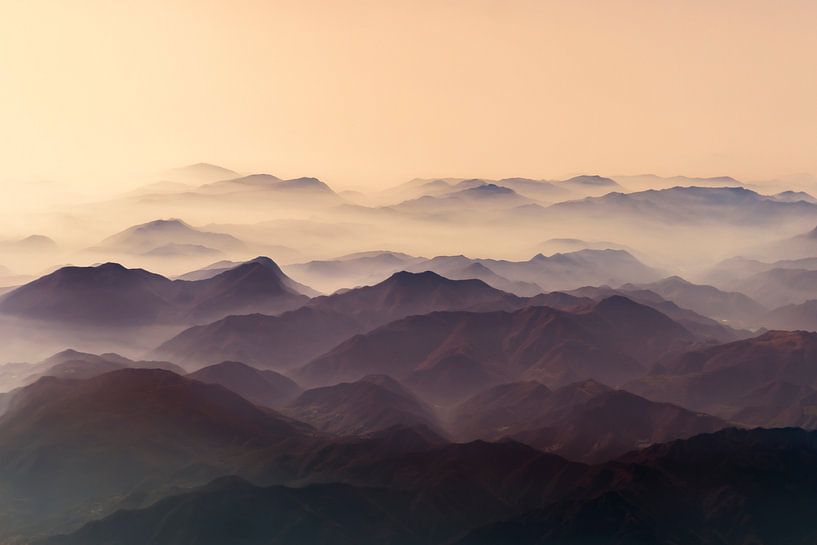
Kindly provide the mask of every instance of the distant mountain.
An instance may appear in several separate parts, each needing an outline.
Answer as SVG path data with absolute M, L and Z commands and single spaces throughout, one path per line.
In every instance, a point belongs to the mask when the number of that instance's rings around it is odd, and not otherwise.
M 174 277 L 175 280 L 195 281 L 208 279 L 234 268 L 242 264 L 240 261 L 220 260 L 204 267 Z
M 543 291 L 541 287 L 532 282 L 514 281 L 497 274 L 486 266 L 479 260 L 472 259 L 461 256 L 440 256 L 411 264 L 406 269 L 414 272 L 431 271 L 447 278 L 456 280 L 475 279 L 481 280 L 494 288 L 523 297 L 527 297 L 537 295 Z
M 747 251 L 753 256 L 767 261 L 780 260 L 799 260 L 809 258 L 813 258 L 817 253 L 817 227 L 800 234 L 774 241 L 751 248 Z M 809 201 L 800 200 L 789 205 L 805 206 L 807 205 L 816 206 Z
M 229 314 L 265 311 L 273 313 L 299 307 L 309 299 L 300 292 L 310 290 L 288 278 L 273 261 L 266 258 L 257 258 L 206 280 L 196 281 L 172 281 L 162 276 L 140 269 L 128 269 L 116 263 L 108 263 L 94 267 L 65 267 L 3 295 L 0 299 L 0 313 L 44 321 L 66 321 L 82 325 L 95 324 L 102 327 L 145 324 L 180 323 L 193 323 L 221 318 Z
M 657 282 L 636 285 L 626 284 L 620 287 L 625 291 L 632 288 L 650 290 L 675 303 L 681 307 L 689 309 L 706 316 L 725 321 L 738 326 L 758 324 L 758 319 L 767 311 L 762 305 L 742 293 L 722 291 L 712 286 L 693 284 L 677 276 L 672 276 Z
M 799 304 L 794 304 L 784 305 L 770 311 L 763 316 L 759 321 L 766 327 L 772 329 L 817 331 L 817 300 L 813 299 Z
M 204 365 L 226 360 L 235 360 L 266 368 L 282 368 L 303 364 L 351 336 L 406 316 L 442 310 L 461 310 L 485 303 L 518 302 L 519 298 L 493 288 L 478 280 L 453 281 L 430 272 L 416 274 L 401 272 L 376 285 L 354 289 L 333 295 L 316 298 L 303 308 L 277 316 L 232 316 L 207 325 L 191 328 L 162 344 L 153 354 L 182 363 Z
M 754 275 L 776 269 L 817 270 L 817 257 L 812 257 L 788 260 L 780 260 L 772 262 L 767 262 L 741 257 L 735 257 L 719 262 L 708 270 L 702 277 L 705 282 L 723 289 L 733 289 L 736 284 Z M 771 306 L 779 306 L 779 301 Z
M 778 268 L 767 270 L 737 281 L 733 284 L 735 289 L 752 297 L 756 300 L 770 308 L 791 304 L 798 304 L 813 299 L 817 299 L 817 270 L 793 269 Z
M 396 272 L 410 268 L 414 264 L 425 259 L 396 252 L 378 251 L 376 252 L 364 252 L 340 257 L 330 260 L 318 260 L 286 266 L 285 270 L 294 277 L 299 278 L 308 284 L 329 293 L 336 291 L 342 288 L 356 287 L 380 282 Z
M 230 235 L 205 231 L 192 227 L 180 219 L 156 220 L 155 221 L 131 227 L 107 238 L 97 245 L 93 250 L 137 254 L 147 254 L 159 252 L 167 252 L 169 248 L 200 247 L 223 252 L 231 252 L 245 249 L 246 245 L 238 239 Z
M 480 183 L 471 187 L 465 187 L 457 186 L 457 190 L 438 196 L 426 195 L 391 206 L 390 209 L 408 214 L 437 214 L 452 211 L 460 212 L 465 208 L 480 210 L 505 209 L 535 202 L 518 194 L 512 189 L 491 183 Z
M 284 193 L 309 195 L 336 196 L 330 187 L 316 178 L 306 177 L 285 180 L 269 174 L 255 174 L 246 176 L 218 181 L 201 187 L 204 192 L 219 193 L 227 193 L 237 191 L 267 191 L 281 194 Z
M 518 178 L 505 178 L 494 182 L 495 184 L 512 189 L 519 194 L 528 198 L 546 202 L 551 202 L 575 198 L 581 195 L 582 193 L 557 182 L 542 180 L 536 180 L 516 177 Z
M 613 284 L 635 281 L 652 281 L 662 277 L 659 272 L 643 264 L 626 251 L 618 250 L 582 250 L 574 252 L 545 256 L 540 254 L 527 261 L 513 261 L 472 258 L 464 256 L 439 256 L 427 259 L 388 252 L 367 253 L 353 258 L 349 257 L 326 261 L 317 261 L 285 267 L 288 272 L 312 285 L 321 286 L 331 291 L 342 287 L 366 285 L 382 280 L 395 272 L 403 270 L 414 272 L 430 271 L 454 280 L 478 279 L 495 288 L 521 296 L 532 296 L 545 291 L 571 289 L 586 285 Z
M 668 189 L 643 191 L 632 193 L 613 192 L 600 197 L 589 197 L 582 200 L 557 203 L 547 209 L 551 215 L 562 217 L 594 217 L 597 221 L 608 220 L 638 224 L 657 222 L 664 225 L 691 225 L 720 224 L 738 226 L 772 225 L 793 222 L 802 222 L 817 218 L 817 205 L 805 202 L 781 202 L 741 187 L 675 187 Z
M 633 250 L 628 246 L 609 241 L 599 240 L 585 240 L 574 238 L 553 238 L 542 241 L 533 248 L 536 253 L 542 253 L 546 255 L 557 253 L 567 253 L 585 250 L 622 250 L 632 254 Z
M 479 278 L 495 287 L 519 294 L 534 295 L 543 291 L 569 290 L 588 285 L 619 284 L 630 281 L 652 281 L 662 277 L 659 272 L 643 264 L 626 251 L 618 250 L 581 250 L 572 252 L 547 256 L 539 254 L 526 261 L 517 261 L 471 258 L 463 256 L 441 256 L 412 265 L 411 270 L 432 270 L 444 276 L 465 277 L 469 274 Z
M 524 197 L 540 201 L 550 202 L 579 197 L 583 195 L 557 182 L 517 177 L 511 177 L 498 180 L 482 179 L 415 179 L 380 193 L 380 199 L 392 204 L 419 198 L 426 196 L 437 197 L 450 194 L 465 189 L 481 186 L 492 185 L 502 188 L 507 188 Z
M 739 400 L 748 393 L 772 382 L 784 382 L 799 386 L 817 387 L 817 367 L 810 364 L 817 356 L 817 334 L 800 331 L 770 331 L 756 337 L 685 353 L 648 376 L 636 380 L 624 386 L 629 390 L 651 399 L 665 401 L 693 409 L 706 411 L 729 418 L 739 406 Z
M 147 257 L 173 258 L 190 257 L 214 257 L 222 255 L 221 251 L 201 245 L 191 244 L 178 244 L 173 243 L 159 246 L 141 254 Z
M 132 360 L 113 353 L 106 353 L 100 355 L 82 352 L 71 349 L 66 349 L 36 363 L 8 363 L 0 366 L 0 389 L 9 390 L 28 385 L 45 376 L 64 378 L 86 379 L 111 371 L 126 368 L 161 369 L 174 372 L 181 375 L 185 374 L 184 370 L 172 363 L 164 361 L 150 361 Z
M 225 361 L 221 363 L 202 368 L 188 375 L 189 378 L 210 384 L 218 384 L 256 404 L 268 407 L 278 407 L 288 404 L 301 392 L 301 388 L 291 379 L 273 371 L 256 369 L 240 362 Z
M 627 187 L 631 187 L 639 190 L 652 189 L 665 189 L 679 186 L 686 187 L 692 186 L 705 187 L 739 187 L 744 185 L 741 181 L 729 176 L 701 177 L 675 176 L 665 177 L 652 174 L 644 174 L 642 175 L 636 175 L 614 176 L 612 178 Z
M 305 391 L 283 412 L 297 420 L 306 422 L 322 431 L 339 435 L 359 435 L 381 431 L 397 426 L 425 426 L 431 429 L 441 429 L 437 419 L 432 410 L 399 383 L 386 375 L 369 375 L 355 382 L 339 384 Z
M 796 202 L 800 201 L 817 204 L 817 199 L 805 191 L 785 191 L 772 195 L 773 199 L 783 202 Z
M 164 180 L 187 184 L 199 184 L 213 182 L 237 177 L 238 173 L 229 169 L 217 165 L 206 163 L 197 163 L 168 170 L 158 175 Z
M 0 503 L 0 535 L 33 530 L 27 525 L 34 525 L 40 532 L 77 519 L 77 513 L 93 511 L 105 513 L 123 499 L 137 505 L 153 494 L 169 493 L 176 486 L 196 485 L 220 475 L 232 473 L 240 457 L 249 451 L 296 440 L 309 431 L 305 425 L 295 423 L 269 410 L 261 409 L 221 386 L 205 384 L 164 370 L 126 369 L 104 374 L 85 381 L 44 378 L 20 391 L 0 423 L 0 482 L 4 483 Z
M 568 179 L 561 182 L 560 185 L 581 194 L 594 196 L 603 195 L 610 192 L 623 190 L 622 186 L 613 179 L 595 175 L 580 175 Z
M 746 330 L 737 330 L 715 320 L 679 306 L 675 303 L 665 299 L 653 291 L 630 286 L 625 289 L 614 289 L 607 286 L 588 286 L 568 292 L 566 295 L 582 298 L 589 298 L 598 301 L 614 295 L 624 296 L 637 302 L 655 309 L 669 317 L 702 339 L 708 339 L 718 342 L 728 342 L 753 336 L 751 332 Z
M 490 386 L 513 380 L 539 380 L 549 385 L 558 385 L 589 378 L 616 385 L 642 374 L 645 368 L 668 354 L 694 343 L 695 339 L 691 333 L 659 312 L 621 297 L 611 297 L 582 312 L 571 313 L 543 307 L 532 307 L 513 312 L 438 312 L 423 316 L 412 316 L 350 339 L 301 368 L 296 375 L 304 384 L 331 384 L 339 381 L 354 380 L 371 373 L 385 373 L 404 381 L 420 395 L 440 403 L 452 404 Z
M 57 243 L 52 239 L 43 235 L 31 235 L 21 239 L 13 240 L 0 241 L 0 252 L 17 252 L 21 253 L 46 252 L 55 252 L 59 250 Z
M 626 251 L 618 250 L 581 250 L 574 252 L 546 256 L 539 254 L 525 262 L 515 262 L 500 260 L 480 260 L 479 262 L 497 274 L 514 281 L 532 282 L 542 287 L 545 291 L 568 290 L 588 285 L 617 284 L 628 282 L 647 282 L 661 278 L 659 272 L 643 264 Z

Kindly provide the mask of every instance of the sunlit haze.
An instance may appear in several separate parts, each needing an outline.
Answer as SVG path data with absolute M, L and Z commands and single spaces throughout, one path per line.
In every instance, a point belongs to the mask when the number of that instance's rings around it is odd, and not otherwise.
M 243 172 L 270 172 L 281 177 L 314 176 L 340 187 L 384 187 L 419 176 L 558 178 L 580 173 L 733 176 L 753 181 L 817 171 L 817 3 L 810 1 L 488 1 L 189 1 L 65 2 L 4 0 L 0 17 L 0 152 L 4 184 L 48 178 L 84 193 L 131 188 L 132 176 L 205 160 Z

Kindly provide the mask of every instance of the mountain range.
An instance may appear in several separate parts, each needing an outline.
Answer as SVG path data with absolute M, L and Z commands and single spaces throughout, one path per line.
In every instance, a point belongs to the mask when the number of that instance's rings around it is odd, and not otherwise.
M 696 340 L 694 335 L 659 312 L 621 297 L 611 297 L 600 302 L 588 310 L 573 313 L 544 307 L 531 307 L 513 312 L 438 312 L 420 316 L 412 316 L 351 338 L 298 370 L 296 376 L 303 384 L 326 384 L 357 379 L 368 374 L 383 373 L 399 378 L 422 395 L 440 402 L 461 399 L 489 386 L 512 380 L 539 380 L 550 386 L 591 378 L 615 386 L 639 375 L 667 355 L 692 347 Z
M 416 274 L 400 272 L 378 284 L 315 298 L 302 308 L 276 316 L 260 315 L 232 316 L 209 324 L 188 329 L 159 346 L 153 354 L 157 357 L 162 354 L 181 364 L 209 364 L 225 360 L 236 360 L 267 368 L 286 368 L 305 363 L 353 335 L 410 315 L 427 313 L 439 310 L 460 310 L 483 304 L 516 303 L 517 297 L 495 289 L 478 280 L 451 281 L 431 272 Z
M 216 319 L 232 314 L 262 311 L 276 313 L 300 306 L 310 299 L 301 292 L 310 293 L 308 289 L 288 278 L 273 261 L 266 258 L 257 258 L 208 279 L 196 281 L 172 281 L 162 276 L 140 269 L 129 269 L 113 262 L 91 267 L 65 267 L 5 294 L 0 299 L 0 313 L 16 317 L 48 322 L 59 321 L 103 327 L 160 323 L 194 323 Z

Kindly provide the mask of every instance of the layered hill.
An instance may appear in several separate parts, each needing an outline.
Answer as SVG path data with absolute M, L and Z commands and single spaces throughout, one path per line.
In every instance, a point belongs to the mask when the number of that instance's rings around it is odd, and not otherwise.
M 329 384 L 340 381 L 354 380 L 371 373 L 385 373 L 402 380 L 423 396 L 450 403 L 490 386 L 511 380 L 534 379 L 554 386 L 589 378 L 616 385 L 639 375 L 658 360 L 695 343 L 694 335 L 659 312 L 621 297 L 611 297 L 595 305 L 591 309 L 573 313 L 545 307 L 530 307 L 514 312 L 438 312 L 423 316 L 414 316 L 386 325 L 367 334 L 354 337 L 300 369 L 296 375 L 306 384 Z
M 795 429 L 767 430 L 728 430 L 654 446 L 591 470 L 598 478 L 575 497 L 472 532 L 464 539 L 457 541 L 458 545 L 528 545 L 546 543 L 563 544 L 610 545 L 617 543 L 639 543 L 661 545 L 680 543 L 701 545 L 715 543 L 808 543 L 816 537 L 811 520 L 817 512 L 811 499 L 817 478 L 814 468 L 817 457 L 817 440 L 814 433 Z
M 51 545 L 102 545 L 117 537 L 123 545 L 142 543 L 213 545 L 233 537 L 240 527 L 244 544 L 328 545 L 332 543 L 430 545 L 455 542 L 462 545 L 536 544 L 540 543 L 606 545 L 617 543 L 673 544 L 746 543 L 809 543 L 815 535 L 812 521 L 817 511 L 810 498 L 817 479 L 817 440 L 814 434 L 794 429 L 772 430 L 726 430 L 653 446 L 599 466 L 575 464 L 516 443 L 449 445 L 421 452 L 405 454 L 349 470 L 344 484 L 291 489 L 282 487 L 260 488 L 238 479 L 227 479 L 162 501 L 146 509 L 124 511 L 89 524 L 76 533 L 46 541 Z
M 309 298 L 301 293 L 306 288 L 287 277 L 273 261 L 266 258 L 257 258 L 208 279 L 196 281 L 172 281 L 162 276 L 140 269 L 129 269 L 113 262 L 91 267 L 64 267 L 5 294 L 0 299 L 0 313 L 17 317 L 49 322 L 64 322 L 104 327 L 141 324 L 190 323 L 217 319 L 229 314 L 265 311 L 274 313 L 295 308 L 307 302 Z
M 757 425 L 768 421 L 768 415 L 777 405 L 768 390 L 817 387 L 817 366 L 813 365 L 817 352 L 817 334 L 800 331 L 771 331 L 756 337 L 686 353 L 649 375 L 626 385 L 627 389 L 651 399 L 666 401 L 694 409 L 734 418 L 741 414 L 741 422 Z M 741 412 L 749 407 L 758 415 L 765 406 L 766 415 L 755 421 L 751 416 L 752 412 Z M 794 425 L 799 419 L 788 422 L 776 421 L 780 424 Z M 797 398 L 793 397 L 790 401 L 795 404 Z
M 675 303 L 679 306 L 718 320 L 726 321 L 739 326 L 749 324 L 757 324 L 761 316 L 765 314 L 767 309 L 761 304 L 744 294 L 732 291 L 724 291 L 712 286 L 693 284 L 675 275 L 657 282 L 637 285 L 627 284 L 621 286 L 621 290 L 644 289 L 658 294 L 662 297 Z
M 211 232 L 195 228 L 179 219 L 157 220 L 131 227 L 121 232 L 108 237 L 92 249 L 99 251 L 103 251 L 132 254 L 147 254 L 174 246 L 182 246 L 197 247 L 219 251 L 233 252 L 246 249 L 246 245 L 240 240 L 228 234 Z
M 794 221 L 803 222 L 813 219 L 817 213 L 817 205 L 802 201 L 792 202 L 781 202 L 742 187 L 697 187 L 693 186 L 643 191 L 631 193 L 612 192 L 600 197 L 590 197 L 580 200 L 554 204 L 548 209 L 551 213 L 566 217 L 592 217 L 599 221 L 613 220 L 618 222 L 639 224 L 655 222 L 665 225 L 697 225 L 718 223 L 723 225 L 746 226 L 755 226 L 760 222 L 767 225 L 782 224 Z
M 322 431 L 339 435 L 361 435 L 382 431 L 396 426 L 409 427 L 419 426 L 437 430 L 441 428 L 433 411 L 421 401 L 411 392 L 395 380 L 385 375 L 369 375 L 355 382 L 337 384 L 305 391 L 286 408 L 282 411 L 297 420 L 304 421 Z
M 200 484 L 216 476 L 232 472 L 246 452 L 305 437 L 308 427 L 256 406 L 221 386 L 206 384 L 167 371 L 151 369 L 123 369 L 82 381 L 46 377 L 19 391 L 0 423 L 0 498 L 3 536 L 33 529 L 27 526 L 53 527 L 77 518 L 77 514 L 95 507 L 103 510 L 114 506 L 128 496 L 138 506 L 140 499 L 180 485 Z
M 626 452 L 651 444 L 717 430 L 728 426 L 723 420 L 665 403 L 656 403 L 622 390 L 614 390 L 592 380 L 587 380 L 551 390 L 540 383 L 530 381 L 504 384 L 479 393 L 453 409 L 448 424 L 459 439 L 476 439 L 497 440 L 510 437 L 545 451 L 555 453 L 570 459 L 588 462 L 606 461 Z
M 293 381 L 282 374 L 269 370 L 256 369 L 240 362 L 225 361 L 220 363 L 202 368 L 188 375 L 189 378 L 210 384 L 217 384 L 258 405 L 269 407 L 279 407 L 287 404 L 295 398 L 301 392 L 301 388 Z
M 153 354 L 185 364 L 209 364 L 225 360 L 234 360 L 269 368 L 294 366 L 305 363 L 353 335 L 410 315 L 423 314 L 440 310 L 460 310 L 483 304 L 519 303 L 519 298 L 493 288 L 478 280 L 453 281 L 430 272 L 417 274 L 399 272 L 377 285 L 354 289 L 329 296 L 315 298 L 303 308 L 276 316 L 255 315 L 233 316 L 206 325 L 188 329 L 158 347 Z

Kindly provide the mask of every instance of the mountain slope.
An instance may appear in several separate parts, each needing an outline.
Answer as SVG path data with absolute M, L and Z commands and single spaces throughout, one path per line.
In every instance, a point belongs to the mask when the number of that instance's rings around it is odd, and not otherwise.
M 593 217 L 599 221 L 606 220 L 643 225 L 657 222 L 663 225 L 703 225 L 715 223 L 738 226 L 772 225 L 796 221 L 807 221 L 817 216 L 817 205 L 804 202 L 781 202 L 741 187 L 674 187 L 667 189 L 642 191 L 633 193 L 610 193 L 603 196 L 554 204 L 547 210 L 560 217 Z
M 817 367 L 812 364 L 817 356 L 817 334 L 800 331 L 770 331 L 756 337 L 686 353 L 651 374 L 626 385 L 627 389 L 643 396 L 717 414 L 728 414 L 727 408 L 748 393 L 773 381 L 781 381 L 800 386 L 817 386 Z
M 812 500 L 817 480 L 817 435 L 795 429 L 769 430 L 727 430 L 659 445 L 623 457 L 620 461 L 608 463 L 593 472 L 599 477 L 594 481 L 587 479 L 588 487 L 571 499 L 472 532 L 457 545 L 529 545 L 547 543 L 562 545 L 595 545 L 634 544 L 667 545 L 683 543 L 688 545 L 771 543 L 799 544 L 812 542 L 817 536 L 813 523 L 817 508 Z
M 65 267 L 9 292 L 0 298 L 0 313 L 25 318 L 107 328 L 113 326 L 172 323 L 193 323 L 218 319 L 233 313 L 263 312 L 275 313 L 299 307 L 310 299 L 302 293 L 309 293 L 310 289 L 289 279 L 271 259 L 260 257 L 207 279 L 195 281 L 172 281 L 162 276 L 140 269 L 128 269 L 116 263 L 108 263 L 93 267 Z
M 301 389 L 293 380 L 273 371 L 256 369 L 240 362 L 225 361 L 211 366 L 205 367 L 187 375 L 191 379 L 210 384 L 218 384 L 254 403 L 268 407 L 277 407 L 287 404 L 299 394 Z
M 61 321 L 79 323 L 96 323 L 113 325 L 142 324 L 161 322 L 171 319 L 175 309 L 173 301 L 175 294 L 170 280 L 141 269 L 128 269 L 116 263 L 107 263 L 94 267 L 65 267 L 31 282 L 3 296 L 0 300 L 0 312 L 19 317 L 50 321 Z
M 671 352 L 695 343 L 692 334 L 662 314 L 621 297 L 612 297 L 597 304 L 589 310 L 573 313 L 542 307 L 530 307 L 514 312 L 440 312 L 404 319 L 350 339 L 302 368 L 296 375 L 306 384 L 325 384 L 358 378 L 370 373 L 386 373 L 403 380 L 420 394 L 449 404 L 495 384 L 522 379 L 532 379 L 558 385 L 590 377 L 614 385 L 644 372 L 644 367 Z
M 440 426 L 433 411 L 395 380 L 385 375 L 370 375 L 352 383 L 340 383 L 335 385 L 305 391 L 284 410 L 285 414 L 309 424 L 322 431 L 339 435 L 356 435 L 372 433 L 398 426 L 412 427 L 417 426 L 425 426 L 431 429 L 439 429 Z
M 189 493 L 165 499 L 150 507 L 139 511 L 121 511 L 101 521 L 90 523 L 71 535 L 39 541 L 39 545 L 86 545 L 115 543 L 119 545 L 194 545 L 358 545 L 388 543 L 399 545 L 417 543 L 417 534 L 422 534 L 411 515 L 411 496 L 404 492 L 352 487 L 347 485 L 329 484 L 299 488 L 273 487 L 261 488 L 237 478 L 224 478 Z
M 726 422 L 716 417 L 694 412 L 666 403 L 656 403 L 622 390 L 613 390 L 600 393 L 581 404 L 573 407 L 567 415 L 547 425 L 513 434 L 514 438 L 541 450 L 558 454 L 572 460 L 594 463 L 605 461 L 630 451 L 655 443 L 686 438 L 702 433 L 717 431 L 728 426 Z
M 306 307 L 277 316 L 232 316 L 207 325 L 190 328 L 164 343 L 154 351 L 155 355 L 185 364 L 210 364 L 225 360 L 242 361 L 265 368 L 289 367 L 304 363 L 324 352 L 353 335 L 406 316 L 450 309 L 465 309 L 480 304 L 500 302 L 519 302 L 519 298 L 492 288 L 478 280 L 452 281 L 430 272 L 418 274 L 399 272 L 379 284 L 313 299 Z
M 756 324 L 761 316 L 767 311 L 762 305 L 742 293 L 722 291 L 712 286 L 693 284 L 679 277 L 675 276 L 656 282 L 638 285 L 626 284 L 619 288 L 626 291 L 632 288 L 649 290 L 675 303 L 679 306 L 709 317 L 730 322 L 737 325 Z
M 83 381 L 44 378 L 18 393 L 0 424 L 0 498 L 3 535 L 26 530 L 27 525 L 35 523 L 42 528 L 63 524 L 95 505 L 97 509 L 108 509 L 128 495 L 138 504 L 140 497 L 155 495 L 176 485 L 200 484 L 216 476 L 231 472 L 240 457 L 251 451 L 304 437 L 307 428 L 269 411 L 263 410 L 220 386 L 205 384 L 162 370 L 125 369 L 108 373 Z
M 210 232 L 194 228 L 181 220 L 175 219 L 157 220 L 131 227 L 119 233 L 112 235 L 101 242 L 93 249 L 124 253 L 143 254 L 170 245 L 190 245 L 210 248 L 221 251 L 234 251 L 244 249 L 245 245 L 242 241 L 228 234 Z

